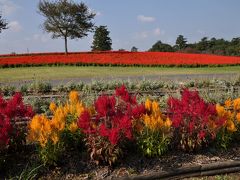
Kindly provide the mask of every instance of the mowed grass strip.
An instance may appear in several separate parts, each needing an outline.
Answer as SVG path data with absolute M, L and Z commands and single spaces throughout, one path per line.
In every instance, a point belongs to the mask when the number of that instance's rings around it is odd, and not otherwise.
M 52 67 L 45 66 L 41 67 L 30 67 L 8 68 L 0 68 L 0 82 L 9 82 L 29 80 L 35 79 L 48 80 L 60 80 L 70 78 L 87 78 L 122 77 L 138 76 L 161 75 L 166 75 L 189 74 L 219 74 L 240 73 L 240 66 L 209 67 L 188 68 L 180 67 L 110 67 L 88 66 L 84 66 L 80 67 L 74 66 L 68 66 Z

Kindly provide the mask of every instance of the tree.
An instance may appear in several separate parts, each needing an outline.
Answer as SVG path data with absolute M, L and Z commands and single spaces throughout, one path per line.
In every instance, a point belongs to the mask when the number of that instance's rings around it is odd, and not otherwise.
M 91 20 L 95 17 L 95 14 L 91 12 L 87 6 L 83 3 L 75 3 L 71 0 L 65 0 L 51 1 L 41 0 L 38 5 L 38 9 L 40 14 L 44 16 L 46 18 L 44 23 L 43 24 L 43 28 L 46 32 L 51 33 L 52 33 L 52 38 L 58 38 L 62 37 L 65 41 L 65 53 L 67 54 L 68 50 L 67 45 L 67 40 L 68 38 L 73 39 L 79 38 L 80 39 L 88 35 L 88 32 L 92 32 L 94 25 Z
M 3 18 L 2 20 L 2 16 L 0 13 L 0 32 L 1 34 L 2 30 L 4 30 L 8 28 L 7 25 L 8 24 Z
M 208 37 L 204 37 L 200 40 L 202 41 L 199 41 L 197 45 L 197 49 L 203 53 L 206 53 L 208 49 L 209 46 Z M 214 40 L 211 42 L 215 43 L 216 41 L 216 39 L 212 39 Z
M 100 27 L 96 27 L 95 32 L 93 39 L 93 45 L 91 47 L 93 52 L 94 51 L 107 51 L 113 49 L 111 48 L 112 44 L 112 41 L 110 37 L 109 36 L 110 32 L 107 30 L 107 26 L 98 26 Z
M 157 41 L 152 47 L 153 48 L 149 49 L 149 51 L 158 52 L 174 52 L 174 50 L 172 46 L 168 44 L 162 43 L 161 41 Z
M 183 35 L 179 35 L 176 40 L 177 49 L 180 50 L 184 49 L 185 47 L 186 49 L 187 43 L 186 37 L 185 39 Z
M 138 47 L 137 49 L 134 45 L 131 49 L 131 52 L 137 52 L 138 51 Z

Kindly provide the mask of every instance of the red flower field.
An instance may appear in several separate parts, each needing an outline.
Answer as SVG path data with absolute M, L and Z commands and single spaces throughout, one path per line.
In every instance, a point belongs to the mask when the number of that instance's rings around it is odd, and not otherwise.
M 240 64 L 240 57 L 235 57 L 221 56 L 201 54 L 191 54 L 177 53 L 155 52 L 131 52 L 123 51 L 125 52 L 114 51 L 109 52 L 92 52 L 70 53 L 67 56 L 63 53 L 41 53 L 9 55 L 0 55 L 0 66 L 15 65 L 26 65 L 24 64 L 37 65 L 52 64 L 59 63 L 64 64 L 68 63 L 75 64 L 100 64 L 128 65 L 215 65 L 229 65 Z

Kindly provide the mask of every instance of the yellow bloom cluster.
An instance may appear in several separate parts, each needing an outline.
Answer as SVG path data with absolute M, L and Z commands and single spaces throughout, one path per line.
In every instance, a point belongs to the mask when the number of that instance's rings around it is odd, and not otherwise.
M 233 132 L 237 131 L 236 125 L 238 124 L 236 123 L 240 123 L 240 98 L 233 100 L 229 99 L 225 101 L 224 106 L 222 106 L 218 104 L 216 105 L 216 109 L 219 117 L 228 119 L 224 125 L 227 129 L 229 132 Z
M 236 98 L 238 99 L 233 100 L 233 107 L 235 111 L 240 111 L 240 98 Z
M 147 99 L 145 103 L 145 107 L 147 111 L 147 114 L 143 116 L 144 123 L 146 127 L 153 131 L 161 130 L 165 128 L 166 129 L 170 129 L 172 122 L 169 118 L 164 116 L 161 112 L 159 105 L 156 101 L 152 101 L 148 99 Z
M 72 91 L 69 95 L 69 100 L 66 104 L 58 106 L 54 103 L 52 102 L 49 107 L 49 108 L 53 114 L 53 118 L 49 119 L 44 115 L 38 115 L 34 116 L 29 125 L 29 128 L 28 139 L 33 142 L 39 142 L 42 147 L 46 146 L 47 142 L 51 141 L 54 145 L 55 144 L 59 142 L 60 134 L 66 129 L 67 129 L 73 133 L 77 131 L 78 127 L 76 122 L 78 117 L 79 117 L 84 110 L 85 107 L 81 101 L 79 101 L 79 96 L 77 92 L 76 91 Z M 66 121 L 68 116 L 72 118 L 70 122 Z

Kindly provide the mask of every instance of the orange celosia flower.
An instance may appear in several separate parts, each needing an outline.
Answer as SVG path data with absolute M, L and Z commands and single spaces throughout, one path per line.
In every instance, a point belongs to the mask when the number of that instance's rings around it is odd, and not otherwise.
M 79 100 L 79 95 L 77 91 L 71 91 L 69 95 L 69 99 L 71 103 L 77 103 Z
M 75 133 L 77 131 L 78 127 L 76 122 L 74 122 L 70 124 L 69 129 L 72 133 Z
M 56 132 L 51 135 L 51 140 L 52 140 L 54 145 L 58 143 L 59 141 L 59 136 Z
M 164 124 L 166 126 L 164 127 L 170 128 L 172 124 L 172 121 L 168 118 L 167 118 Z
M 224 107 L 218 104 L 216 105 L 216 109 L 218 116 L 223 117 L 226 115 L 226 111 L 225 111 Z
M 226 100 L 224 104 L 225 104 L 225 107 L 229 109 L 232 105 L 232 103 L 231 99 L 227 99 L 229 100 Z
M 51 111 L 52 112 L 54 112 L 55 111 L 57 107 L 55 103 L 53 102 L 51 102 L 49 108 Z
M 145 103 L 145 107 L 148 111 L 148 113 L 147 114 L 143 116 L 143 121 L 145 126 L 149 129 L 153 131 L 161 130 L 161 129 L 165 128 L 169 129 L 172 123 L 170 119 L 168 118 L 166 118 L 162 115 L 158 102 L 154 101 L 152 102 L 151 100 L 147 99 Z
M 237 113 L 236 118 L 238 122 L 239 124 L 240 122 L 240 113 Z
M 233 121 L 229 120 L 228 122 L 227 120 L 226 126 L 228 131 L 233 132 L 237 131 L 237 130 Z
M 240 109 L 240 98 L 236 99 L 233 101 L 233 107 L 235 111 L 239 111 Z
M 147 98 L 147 100 L 145 102 L 145 107 L 147 111 L 151 111 L 152 102 Z

